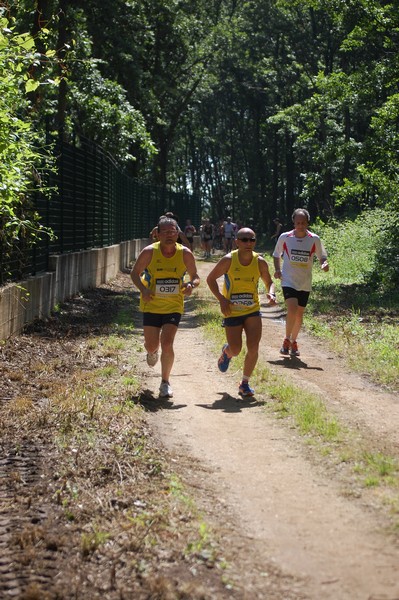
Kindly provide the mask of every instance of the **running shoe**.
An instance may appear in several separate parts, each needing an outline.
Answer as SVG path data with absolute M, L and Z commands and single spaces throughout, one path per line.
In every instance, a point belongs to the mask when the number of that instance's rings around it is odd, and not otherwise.
M 243 397 L 250 397 L 254 396 L 255 392 L 255 390 L 249 386 L 249 385 L 248 381 L 242 381 L 242 382 L 239 387 L 239 394 Z
M 294 340 L 291 344 L 290 355 L 293 357 L 299 357 L 300 355 L 300 351 L 299 353 L 297 342 L 295 341 Z
M 147 364 L 151 367 L 155 366 L 158 360 L 158 351 L 152 353 L 148 352 L 150 353 L 147 353 L 146 361 L 147 359 Z
M 287 338 L 285 338 L 283 342 L 283 344 L 280 350 L 280 354 L 284 355 L 285 356 L 289 356 L 290 352 L 291 343 L 289 339 Z
M 169 382 L 162 381 L 159 390 L 159 397 L 164 398 L 172 398 L 173 396 L 173 391 L 169 383 Z
M 218 367 L 221 372 L 226 372 L 229 366 L 232 357 L 228 357 L 225 351 L 226 347 L 227 348 L 228 344 L 225 344 L 222 348 L 222 353 L 218 360 Z

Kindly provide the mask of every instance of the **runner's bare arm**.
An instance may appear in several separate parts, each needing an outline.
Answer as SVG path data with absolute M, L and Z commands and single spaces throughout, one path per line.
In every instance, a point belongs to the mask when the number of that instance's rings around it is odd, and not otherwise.
M 280 238 L 285 236 L 282 234 L 278 240 L 272 255 L 273 256 L 274 268 L 275 271 L 274 276 L 276 278 L 281 279 L 281 259 L 283 247 L 283 244 Z
M 258 261 L 261 278 L 265 285 L 267 292 L 267 296 L 270 304 L 276 304 L 275 286 L 270 274 L 268 265 L 266 261 L 263 257 L 259 256 Z
M 195 259 L 192 253 L 186 246 L 183 250 L 183 258 L 190 280 L 186 283 L 183 284 L 183 291 L 184 295 L 191 295 L 191 291 L 196 287 L 200 286 L 200 278 L 198 274 Z
M 228 254 L 219 261 L 208 275 L 207 279 L 207 283 L 210 290 L 215 297 L 216 297 L 220 304 L 221 311 L 223 315 L 228 316 L 231 314 L 231 302 L 221 294 L 217 280 L 219 278 L 223 276 L 228 270 L 231 264 L 231 254 Z
M 152 256 L 153 251 L 152 246 L 148 246 L 142 250 L 137 259 L 135 264 L 132 269 L 130 274 L 134 285 L 138 288 L 142 295 L 145 302 L 149 301 L 153 296 L 148 289 L 143 283 L 141 279 L 141 275 L 150 263 Z
M 329 264 L 327 258 L 327 253 L 321 240 L 319 240 L 317 251 L 318 249 L 318 251 L 317 255 L 319 260 L 320 265 L 322 270 L 326 272 L 329 271 Z
M 327 258 L 323 258 L 320 262 L 320 263 L 322 270 L 326 272 L 329 271 L 329 264 L 327 260 Z

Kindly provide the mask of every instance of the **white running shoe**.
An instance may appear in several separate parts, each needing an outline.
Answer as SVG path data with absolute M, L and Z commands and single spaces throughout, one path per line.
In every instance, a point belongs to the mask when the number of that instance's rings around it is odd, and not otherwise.
M 147 353 L 147 358 L 146 356 L 147 364 L 151 367 L 155 366 L 158 360 L 158 351 L 157 351 L 153 353 Z
M 159 390 L 159 397 L 164 398 L 172 398 L 173 396 L 173 391 L 169 383 L 170 382 L 166 382 L 162 381 Z

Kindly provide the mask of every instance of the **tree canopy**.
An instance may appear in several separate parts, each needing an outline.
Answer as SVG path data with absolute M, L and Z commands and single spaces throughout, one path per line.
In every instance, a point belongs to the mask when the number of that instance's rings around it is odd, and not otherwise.
M 118 159 L 133 176 L 181 191 L 194 191 L 201 195 L 206 213 L 216 221 L 229 215 L 242 222 L 251 218 L 261 231 L 268 232 L 276 215 L 287 223 L 295 206 L 307 206 L 312 216 L 325 220 L 333 217 L 356 216 L 363 210 L 382 206 L 387 212 L 387 223 L 393 223 L 399 207 L 398 166 L 399 63 L 398 58 L 399 5 L 382 0 L 165 0 L 37 0 L 34 9 L 28 0 L 12 0 L 3 11 L 3 31 L 12 26 L 14 34 L 35 40 L 35 48 L 23 87 L 17 85 L 20 101 L 12 106 L 22 125 L 42 138 L 46 121 L 52 131 L 68 136 L 74 131 L 98 142 Z M 3 87 L 10 80 L 12 69 L 7 61 L 1 73 Z M 394 226 L 386 233 L 397 257 Z

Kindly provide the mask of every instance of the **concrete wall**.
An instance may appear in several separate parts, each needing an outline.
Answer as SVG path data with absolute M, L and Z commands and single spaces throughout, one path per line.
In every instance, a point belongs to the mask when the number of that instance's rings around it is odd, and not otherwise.
M 49 316 L 54 306 L 80 292 L 97 286 L 115 277 L 119 271 L 128 267 L 131 261 L 136 259 L 143 247 L 149 243 L 149 239 L 138 239 L 107 247 L 60 255 L 51 255 L 49 263 L 50 271 L 14 284 L 8 285 L 0 289 L 0 340 L 4 340 L 10 336 L 21 332 L 24 326 L 38 318 L 45 318 Z

